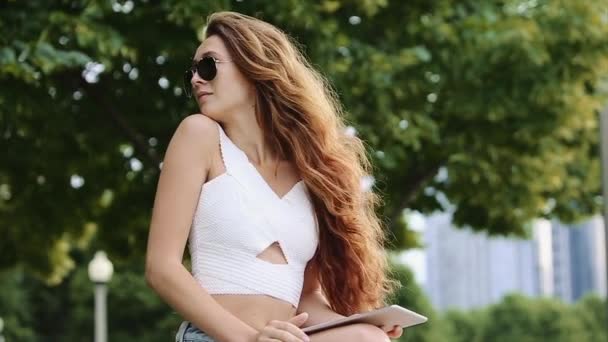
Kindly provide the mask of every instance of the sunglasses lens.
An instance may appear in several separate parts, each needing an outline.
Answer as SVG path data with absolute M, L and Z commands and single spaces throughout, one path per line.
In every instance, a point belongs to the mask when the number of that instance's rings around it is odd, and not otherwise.
M 187 70 L 184 74 L 183 83 L 183 88 L 185 93 L 187 97 L 190 97 L 191 95 L 191 87 L 192 89 L 191 81 L 193 74 L 191 70 Z
M 216 76 L 217 72 L 215 61 L 212 57 L 207 56 L 198 61 L 195 66 L 197 75 L 204 80 L 209 81 L 213 80 Z M 192 86 L 191 82 L 193 75 L 193 69 L 189 69 L 184 73 L 183 84 L 183 88 L 185 93 L 187 97 L 191 97 L 192 93 Z
M 206 81 L 210 81 L 214 79 L 216 75 L 217 71 L 214 59 L 211 57 L 204 57 L 196 64 L 197 72 L 200 77 Z

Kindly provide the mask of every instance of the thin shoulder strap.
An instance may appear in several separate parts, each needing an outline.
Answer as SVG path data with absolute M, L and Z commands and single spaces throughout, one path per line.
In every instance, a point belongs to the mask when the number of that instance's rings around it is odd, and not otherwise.
M 219 140 L 221 156 L 227 172 L 230 174 L 234 174 L 234 173 L 240 166 L 243 157 L 241 152 L 232 142 L 226 134 L 220 124 L 216 122 L 218 127 L 219 133 Z

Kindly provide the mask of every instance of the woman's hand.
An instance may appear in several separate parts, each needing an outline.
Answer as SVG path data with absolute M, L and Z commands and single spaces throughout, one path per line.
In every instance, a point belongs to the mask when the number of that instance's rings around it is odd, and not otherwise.
M 310 340 L 306 334 L 299 328 L 308 318 L 308 313 L 305 312 L 293 317 L 287 321 L 272 320 L 261 330 L 256 339 L 257 342 L 273 342 L 277 341 L 286 342 L 309 342 Z
M 403 330 L 400 325 L 396 325 L 392 327 L 387 327 L 383 325 L 381 328 L 384 330 L 389 338 L 394 339 L 399 338 L 402 334 L 403 332 Z M 390 329 L 392 330 L 387 330 Z

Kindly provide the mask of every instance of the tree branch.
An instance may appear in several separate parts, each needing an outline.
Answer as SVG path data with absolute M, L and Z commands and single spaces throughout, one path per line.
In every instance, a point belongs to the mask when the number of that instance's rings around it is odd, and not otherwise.
M 96 88 L 83 81 L 81 83 L 90 95 L 92 99 L 100 105 L 109 115 L 113 122 L 134 145 L 136 150 L 142 155 L 151 163 L 157 167 L 161 164 L 161 160 L 154 150 L 149 148 L 149 147 L 143 136 L 136 130 L 125 120 L 124 116 L 106 101 Z
M 426 183 L 438 172 L 439 168 L 443 165 L 443 161 L 437 161 L 425 169 L 417 170 L 408 178 L 406 182 L 409 186 L 402 192 L 400 197 L 396 200 L 396 204 L 389 216 L 389 223 L 391 230 L 394 230 L 397 221 L 403 210 L 412 200 L 421 187 Z

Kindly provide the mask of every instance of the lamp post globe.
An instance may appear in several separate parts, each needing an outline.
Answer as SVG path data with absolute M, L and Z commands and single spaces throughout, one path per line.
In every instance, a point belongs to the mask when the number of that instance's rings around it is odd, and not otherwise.
M 113 266 L 111 262 L 107 257 L 106 253 L 102 251 L 97 251 L 88 266 L 88 274 L 90 279 L 95 285 L 95 337 L 94 342 L 107 342 L 107 289 L 107 284 L 111 279 L 113 272 Z
M 97 251 L 88 266 L 88 274 L 91 281 L 95 283 L 105 283 L 109 282 L 113 274 L 113 266 L 112 262 L 108 259 L 106 253 L 103 251 Z

